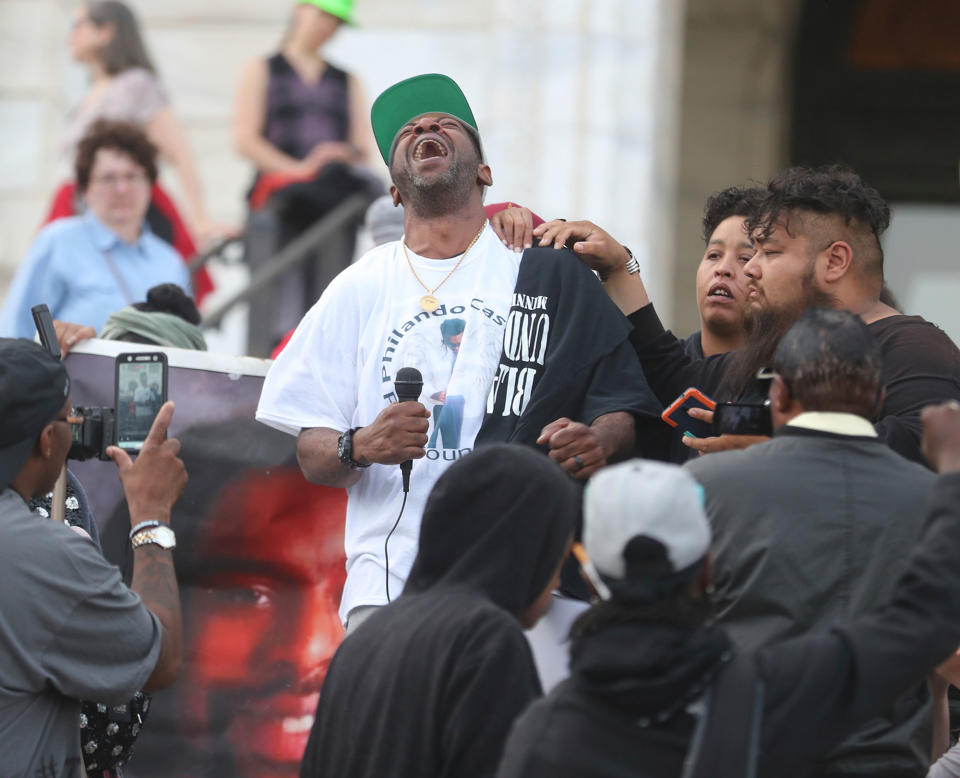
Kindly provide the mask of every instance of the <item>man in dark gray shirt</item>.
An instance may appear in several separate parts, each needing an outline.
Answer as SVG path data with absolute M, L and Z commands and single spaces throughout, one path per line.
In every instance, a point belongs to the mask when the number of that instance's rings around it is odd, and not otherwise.
M 65 525 L 30 512 L 26 501 L 50 491 L 65 463 L 72 439 L 71 426 L 79 422 L 71 407 L 68 376 L 62 365 L 43 348 L 24 339 L 0 339 L 0 565 L 5 577 L 0 596 L 0 776 L 53 776 L 69 778 L 83 775 L 80 747 L 80 698 L 109 705 L 125 704 L 140 688 L 150 692 L 173 683 L 180 660 L 181 623 L 179 599 L 172 561 L 173 533 L 169 528 L 170 512 L 186 482 L 186 472 L 178 456 L 179 442 L 163 438 L 173 414 L 172 402 L 163 406 L 136 462 L 115 446 L 108 451 L 116 464 L 130 510 L 134 566 L 131 588 L 124 586 L 117 568 L 106 562 L 93 542 Z
M 906 551 L 919 544 L 926 520 L 924 504 L 935 477 L 929 470 L 898 455 L 880 440 L 870 420 L 883 400 L 881 348 L 860 318 L 843 311 L 816 309 L 806 312 L 781 340 L 775 353 L 770 405 L 775 433 L 771 441 L 745 450 L 709 454 L 685 465 L 705 489 L 707 514 L 712 525 L 717 618 L 740 649 L 753 650 L 797 636 L 825 631 L 837 620 L 848 620 L 888 601 L 909 560 Z M 924 774 L 929 765 L 931 705 L 925 682 L 878 716 L 829 756 L 818 775 L 889 777 Z

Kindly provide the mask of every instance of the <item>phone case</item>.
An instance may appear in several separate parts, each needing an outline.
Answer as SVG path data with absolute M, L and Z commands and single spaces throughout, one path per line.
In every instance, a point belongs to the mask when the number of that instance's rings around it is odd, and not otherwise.
M 689 433 L 697 437 L 708 437 L 713 434 L 711 425 L 707 423 L 689 416 L 687 411 L 694 407 L 712 410 L 716 407 L 716 403 L 696 388 L 691 387 L 686 390 L 661 414 L 661 418 L 668 424 L 680 431 Z

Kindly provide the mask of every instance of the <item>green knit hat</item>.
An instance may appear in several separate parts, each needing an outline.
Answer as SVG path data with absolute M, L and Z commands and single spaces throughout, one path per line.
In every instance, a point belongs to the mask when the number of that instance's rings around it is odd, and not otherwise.
M 388 88 L 374 102 L 371 111 L 371 122 L 378 147 L 385 162 L 389 164 L 394 139 L 405 124 L 416 117 L 429 113 L 445 113 L 461 121 L 479 138 L 477 122 L 461 89 L 450 77 L 439 74 L 424 74 L 407 79 Z
M 353 24 L 352 18 L 354 7 L 354 0 L 300 0 L 301 4 L 307 4 L 312 5 L 340 19 L 347 24 Z

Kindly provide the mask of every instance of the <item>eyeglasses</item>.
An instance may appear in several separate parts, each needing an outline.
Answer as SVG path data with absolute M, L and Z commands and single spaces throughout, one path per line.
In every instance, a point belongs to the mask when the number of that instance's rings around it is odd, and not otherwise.
M 91 185 L 103 188 L 115 188 L 121 184 L 132 187 L 144 184 L 147 180 L 147 174 L 141 170 L 124 174 L 105 174 L 100 176 L 92 177 L 90 181 Z

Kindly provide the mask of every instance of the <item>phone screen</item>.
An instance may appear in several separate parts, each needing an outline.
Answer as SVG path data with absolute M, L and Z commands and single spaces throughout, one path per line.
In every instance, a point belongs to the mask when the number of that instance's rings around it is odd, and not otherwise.
M 725 403 L 717 405 L 714 416 L 713 429 L 714 434 L 772 435 L 772 424 L 769 405 L 763 404 L 745 404 Z
M 139 353 L 135 354 L 122 354 L 117 357 L 116 374 L 116 415 L 117 445 L 128 451 L 138 451 L 142 446 L 162 405 L 166 399 L 166 359 L 163 353 Z

